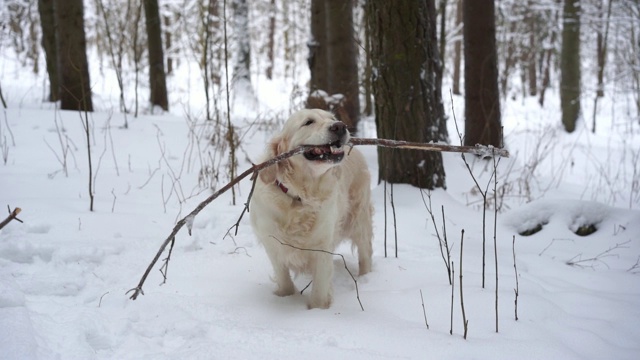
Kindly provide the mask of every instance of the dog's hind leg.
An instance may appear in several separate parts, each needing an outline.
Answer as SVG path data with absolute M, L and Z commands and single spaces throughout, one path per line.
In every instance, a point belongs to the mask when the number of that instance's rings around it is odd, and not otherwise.
M 350 237 L 358 251 L 359 265 L 359 275 L 363 275 L 371 271 L 372 263 L 372 241 L 373 233 L 371 217 L 372 209 L 369 207 L 359 211 L 354 222 L 354 226 L 352 227 Z

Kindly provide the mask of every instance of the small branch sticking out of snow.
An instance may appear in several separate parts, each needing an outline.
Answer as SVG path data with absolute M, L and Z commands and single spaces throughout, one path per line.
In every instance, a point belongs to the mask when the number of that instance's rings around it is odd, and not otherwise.
M 195 217 L 195 215 L 191 215 L 191 214 L 185 217 L 185 223 L 187 227 L 188 233 L 191 237 L 192 233 L 193 224 Z
M 9 212 L 9 216 L 4 220 L 0 223 L 0 229 L 1 229 L 7 225 L 11 220 L 15 220 L 21 223 L 23 222 L 23 221 L 17 218 L 18 214 L 21 212 L 21 208 L 15 208 L 12 212 L 9 206 L 7 206 L 8 212 Z

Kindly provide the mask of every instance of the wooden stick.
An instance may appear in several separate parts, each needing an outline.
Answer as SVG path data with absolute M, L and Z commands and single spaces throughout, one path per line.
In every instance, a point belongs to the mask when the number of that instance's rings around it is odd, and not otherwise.
M 9 222 L 15 219 L 16 221 L 23 222 L 19 219 L 17 219 L 18 214 L 21 212 L 21 208 L 18 207 L 16 208 L 12 211 L 10 209 L 8 205 L 9 215 L 6 219 L 1 222 L 0 223 L 0 229 L 1 229 L 6 226 Z
M 484 157 L 491 157 L 495 156 L 504 157 L 509 157 L 509 152 L 505 149 L 482 145 L 470 146 L 458 146 L 446 144 L 426 143 L 410 142 L 399 140 L 378 139 L 370 138 L 351 138 L 350 143 L 355 146 L 360 145 L 372 145 L 384 147 L 408 149 L 427 151 L 448 152 L 469 153 Z

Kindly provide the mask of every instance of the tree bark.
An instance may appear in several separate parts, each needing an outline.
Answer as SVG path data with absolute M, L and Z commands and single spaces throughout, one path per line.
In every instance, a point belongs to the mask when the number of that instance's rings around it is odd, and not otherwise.
M 570 133 L 575 130 L 577 121 L 580 115 L 581 109 L 580 101 L 581 91 L 580 46 L 580 0 L 564 0 L 563 17 L 562 46 L 560 63 L 561 71 L 561 76 L 560 91 L 562 115 L 562 122 L 566 131 Z
M 495 29 L 495 8 L 493 0 L 463 0 L 464 43 L 465 75 L 465 145 L 471 145 L 480 144 L 501 147 L 501 120 L 498 81 Z
M 93 111 L 91 93 L 89 73 L 86 52 L 86 42 L 84 29 L 83 6 L 82 0 L 55 0 L 54 9 L 57 26 L 56 38 L 58 73 L 60 85 L 60 91 L 61 109 L 68 110 Z
M 325 0 L 325 6 L 327 41 L 328 89 L 330 95 L 340 94 L 344 96 L 335 110 L 338 119 L 342 121 L 352 130 L 357 129 L 360 113 L 359 88 L 358 75 L 357 52 L 353 27 L 353 0 Z
M 453 94 L 459 95 L 461 94 L 460 87 L 460 76 L 461 60 L 462 44 L 462 40 L 459 39 L 454 42 L 454 58 L 453 81 L 453 88 L 452 90 Z M 462 23 L 462 6 L 463 8 L 462 0 L 457 0 L 456 19 L 456 29 L 458 29 Z
M 158 106 L 167 112 L 168 108 L 168 97 L 166 83 L 166 79 L 164 63 L 164 56 L 162 38 L 161 22 L 159 13 L 158 0 L 143 0 L 146 22 L 149 63 L 150 102 L 152 106 Z
M 275 35 L 276 17 L 276 5 L 275 0 L 271 0 L 270 3 L 268 15 L 269 17 L 268 42 L 267 47 L 267 56 L 268 62 L 267 67 L 265 71 L 267 79 L 271 80 L 273 78 L 274 60 Z
M 307 59 L 311 75 L 310 86 L 310 94 L 317 90 L 322 90 L 328 93 L 327 54 L 327 41 L 325 0 L 311 0 L 311 38 L 307 43 L 309 50 L 309 55 Z
M 367 5 L 371 44 L 371 54 L 375 71 L 373 77 L 376 123 L 378 137 L 416 142 L 447 141 L 446 126 L 440 88 L 437 84 L 436 75 L 439 65 L 439 57 L 436 38 L 436 23 L 434 0 L 422 0 L 395 2 L 384 0 L 370 0 Z M 379 181 L 384 180 L 393 183 L 406 183 L 422 188 L 445 187 L 445 176 L 441 154 L 414 150 L 396 151 L 394 149 L 378 148 L 379 174 Z
M 38 0 L 38 8 L 40 16 L 40 20 L 42 31 L 42 44 L 45 54 L 46 64 L 50 87 L 49 97 L 49 101 L 54 102 L 59 100 L 59 83 L 57 67 L 56 29 L 55 24 L 54 0 Z

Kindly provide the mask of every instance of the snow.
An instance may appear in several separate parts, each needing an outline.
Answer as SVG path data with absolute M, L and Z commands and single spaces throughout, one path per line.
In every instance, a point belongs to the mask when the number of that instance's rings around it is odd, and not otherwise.
M 98 111 L 90 115 L 96 211 L 89 212 L 87 149 L 79 114 L 58 110 L 37 100 L 43 91 L 7 71 L 2 74 L 3 91 L 9 99 L 9 108 L 0 114 L 0 129 L 9 149 L 6 164 L 0 164 L 0 205 L 23 208 L 19 218 L 0 230 L 0 352 L 2 359 L 301 359 L 347 358 L 352 359 L 482 358 L 501 359 L 636 359 L 640 351 L 640 264 L 640 201 L 637 188 L 640 133 L 637 124 L 602 109 L 597 136 L 584 126 L 569 136 L 560 129 L 556 94 L 549 93 L 547 106 L 541 110 L 534 99 L 507 100 L 503 110 L 506 141 L 511 157 L 498 164 L 499 208 L 496 234 L 499 331 L 495 332 L 494 196 L 490 175 L 494 162 L 466 156 L 480 184 L 488 187 L 485 284 L 482 288 L 482 200 L 459 154 L 444 153 L 447 189 L 431 192 L 434 215 L 441 234 L 443 206 L 455 272 L 453 332 L 450 336 L 451 290 L 433 225 L 416 187 L 394 185 L 398 254 L 395 259 L 394 228 L 389 205 L 385 258 L 384 187 L 375 182 L 377 171 L 376 148 L 362 147 L 374 178 L 374 271 L 356 280 L 364 312 L 358 303 L 355 285 L 339 257 L 335 257 L 334 304 L 329 310 L 306 310 L 305 294 L 282 298 L 275 296 L 269 260 L 243 217 L 237 235 L 228 232 L 240 215 L 252 184 L 242 181 L 235 206 L 228 191 L 196 216 L 178 233 L 164 283 L 160 270 L 164 253 L 143 286 L 144 293 L 134 301 L 128 297 L 174 224 L 211 193 L 198 187 L 199 167 L 209 150 L 206 136 L 197 131 L 200 141 L 195 145 L 193 128 L 204 128 L 204 121 L 190 125 L 179 103 L 196 115 L 200 96 L 174 98 L 173 113 L 128 117 L 129 128 L 123 130 L 124 116 L 114 111 Z M 242 140 L 238 170 L 246 170 L 259 156 L 265 143 L 286 116 L 290 86 L 261 78 L 258 92 L 261 112 L 244 111 L 231 117 Z M 465 312 L 469 323 L 468 339 L 464 341 L 459 298 L 460 232 L 465 229 L 462 269 Z M 101 92 L 105 84 L 96 85 L 99 110 L 117 103 L 117 95 Z M 515 321 L 513 243 L 514 235 L 519 293 L 517 309 L 519 320 Z M 346 245 L 338 249 L 354 274 L 358 261 Z M 363 119 L 359 134 L 366 137 L 376 134 L 373 119 Z M 593 224 L 598 230 L 587 237 L 573 234 L 579 226 Z M 462 98 L 453 97 L 453 109 L 462 115 Z M 302 275 L 294 280 L 300 290 L 310 281 Z M 543 228 L 529 237 L 518 234 L 539 225 Z M 423 295 L 429 329 L 425 325 L 420 291 Z M 612 109 L 607 97 L 599 108 Z M 224 169 L 217 185 L 227 183 Z

